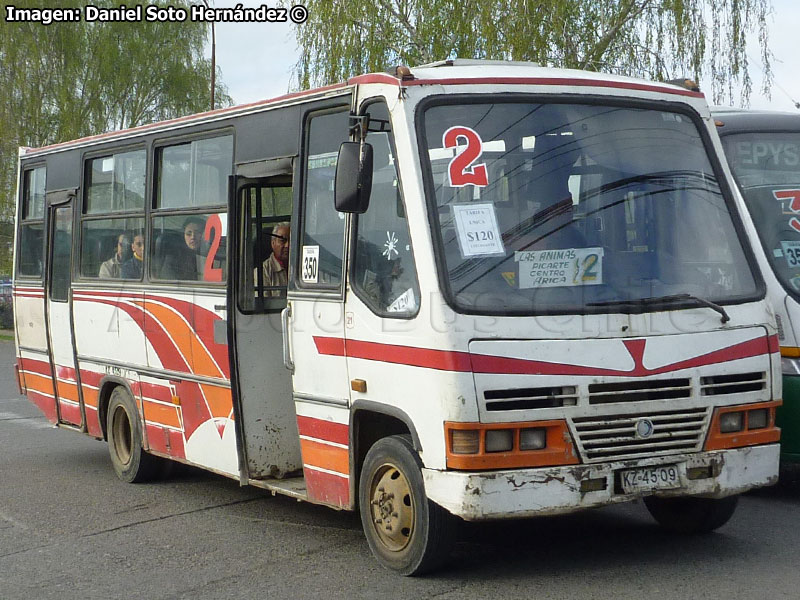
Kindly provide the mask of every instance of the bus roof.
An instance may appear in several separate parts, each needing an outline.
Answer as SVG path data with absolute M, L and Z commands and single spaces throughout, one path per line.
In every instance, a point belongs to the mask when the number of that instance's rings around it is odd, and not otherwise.
M 764 132 L 795 131 L 800 130 L 800 113 L 742 109 L 726 107 L 712 107 L 712 114 L 718 122 L 717 130 L 720 136 L 738 133 L 766 131 Z
M 262 110 L 306 97 L 338 92 L 356 85 L 375 84 L 386 84 L 401 87 L 433 85 L 530 85 L 577 87 L 583 88 L 596 87 L 635 91 L 663 93 L 703 99 L 703 94 L 691 91 L 675 85 L 595 72 L 544 67 L 531 63 L 454 59 L 411 68 L 398 67 L 393 74 L 388 72 L 366 74 L 353 77 L 344 82 L 283 95 L 250 103 L 193 114 L 121 130 L 112 131 L 37 148 L 21 147 L 19 155 L 24 158 L 85 145 L 157 132 L 177 126 L 195 124 Z M 410 75 L 403 76 L 401 69 L 405 69 Z

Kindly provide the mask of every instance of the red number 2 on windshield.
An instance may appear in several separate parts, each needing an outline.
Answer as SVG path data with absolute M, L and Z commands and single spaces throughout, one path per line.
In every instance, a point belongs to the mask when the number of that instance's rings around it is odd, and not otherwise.
M 483 187 L 488 185 L 488 178 L 486 165 L 482 163 L 477 165 L 472 164 L 480 157 L 482 150 L 482 141 L 478 133 L 470 128 L 462 126 L 448 128 L 443 135 L 443 147 L 448 148 L 456 148 L 457 153 L 451 161 L 448 167 L 448 173 L 451 187 L 463 187 L 469 185 Z M 459 138 L 465 139 L 467 143 L 466 147 L 459 154 L 457 143 Z

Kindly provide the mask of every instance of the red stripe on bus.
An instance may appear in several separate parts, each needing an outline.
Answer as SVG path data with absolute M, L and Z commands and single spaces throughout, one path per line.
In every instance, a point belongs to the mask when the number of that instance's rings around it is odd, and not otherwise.
M 318 353 L 325 355 L 340 356 L 345 356 L 345 341 L 343 338 L 339 338 L 319 336 L 314 336 L 314 340 Z
M 72 367 L 55 364 L 57 376 L 60 380 L 65 380 L 69 382 L 76 382 L 76 370 Z
M 349 445 L 349 426 L 347 425 L 310 417 L 299 415 L 297 416 L 298 430 L 300 435 L 346 445 Z
M 52 378 L 51 364 L 48 362 L 30 358 L 23 358 L 18 359 L 20 360 L 21 369 L 46 376 Z
M 308 468 L 304 468 L 304 475 L 309 499 L 314 501 L 344 508 L 349 506 L 350 491 L 349 478 L 338 476 Z
M 141 300 L 143 296 L 143 292 L 125 292 L 121 290 L 112 292 L 94 291 L 89 291 L 73 290 L 73 296 L 82 300 L 91 301 L 94 297 L 111 298 L 121 300 L 129 300 L 136 299 Z
M 443 370 L 471 372 L 470 353 L 412 347 L 338 338 L 314 336 L 314 340 L 319 353 L 324 355 L 343 356 L 411 366 Z
M 61 420 L 71 424 L 75 424 L 78 425 L 82 423 L 82 418 L 80 406 L 63 402 L 59 402 Z
M 141 395 L 147 397 L 169 403 L 172 403 L 172 391 L 168 386 L 155 384 L 147 382 L 140 382 Z
M 81 379 L 81 383 L 87 385 L 98 387 L 105 374 L 92 371 L 85 369 L 80 370 Z
M 148 447 L 151 450 L 166 455 L 185 460 L 185 448 L 182 433 L 151 424 L 147 424 L 146 428 Z
M 344 352 L 333 340 L 338 338 L 322 338 L 325 343 L 315 342 L 320 353 L 403 365 L 458 372 L 470 372 L 490 374 L 530 374 L 586 376 L 616 376 L 641 377 L 759 356 L 770 353 L 770 343 L 767 337 L 759 337 L 695 357 L 653 369 L 646 368 L 642 362 L 647 339 L 625 340 L 624 343 L 635 363 L 633 369 L 623 370 L 517 358 L 418 348 L 352 340 L 344 341 Z
M 57 422 L 57 415 L 55 399 L 41 394 L 34 390 L 28 388 L 27 392 L 27 396 L 42 412 L 47 419 L 52 423 Z

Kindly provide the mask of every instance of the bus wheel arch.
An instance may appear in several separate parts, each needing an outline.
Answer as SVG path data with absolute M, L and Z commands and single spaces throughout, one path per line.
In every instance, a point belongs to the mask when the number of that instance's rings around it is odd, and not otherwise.
M 420 440 L 412 421 L 403 411 L 395 407 L 384 405 L 373 401 L 357 400 L 352 405 L 350 429 L 351 433 L 351 444 L 353 460 L 353 481 L 357 484 L 361 468 L 368 452 L 373 445 L 382 438 L 394 435 L 408 435 L 414 448 L 418 452 L 422 451 Z
M 107 420 L 109 403 L 113 392 L 115 388 L 121 386 L 133 397 L 131 390 L 125 381 L 114 377 L 106 377 L 100 383 L 98 395 L 98 418 L 103 436 L 104 441 L 108 441 Z

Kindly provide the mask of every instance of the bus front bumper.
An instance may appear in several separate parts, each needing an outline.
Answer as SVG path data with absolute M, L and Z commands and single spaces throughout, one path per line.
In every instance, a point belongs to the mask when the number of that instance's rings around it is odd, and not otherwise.
M 671 496 L 697 496 L 720 498 L 776 483 L 778 478 L 780 444 L 769 444 L 735 449 L 660 457 L 650 459 L 581 465 L 482 472 L 465 472 L 422 469 L 427 497 L 452 513 L 468 521 L 526 517 L 573 512 L 581 509 L 629 501 L 648 495 Z M 645 467 L 655 468 L 676 466 L 679 476 L 678 487 L 625 491 L 621 485 L 624 472 Z

